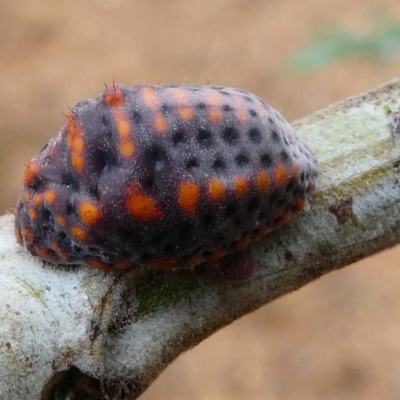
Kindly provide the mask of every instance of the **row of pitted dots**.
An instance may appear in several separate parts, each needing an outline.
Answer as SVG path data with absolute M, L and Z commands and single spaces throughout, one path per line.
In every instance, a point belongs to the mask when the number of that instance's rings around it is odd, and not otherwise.
M 126 190 L 126 207 L 130 215 L 140 221 L 148 222 L 161 219 L 165 216 L 165 211 L 158 207 L 156 200 L 142 192 L 138 183 L 131 183 Z M 61 215 L 55 215 L 55 221 L 60 228 L 69 230 L 70 236 L 78 242 L 84 243 L 90 240 L 85 227 L 96 227 L 101 219 L 102 211 L 100 206 L 91 200 L 86 200 L 77 203 L 77 214 L 84 227 L 76 224 L 68 227 L 65 217 Z M 275 186 L 283 189 L 291 177 L 297 180 L 299 176 L 299 168 L 295 164 L 291 172 L 283 165 L 277 165 L 274 170 L 273 178 L 265 171 L 259 171 L 255 177 L 255 185 L 260 193 L 266 192 L 274 181 Z M 198 184 L 191 182 L 178 182 L 177 187 L 177 203 L 180 209 L 191 216 L 195 215 L 197 205 L 200 199 L 201 190 Z M 42 193 L 36 193 L 31 197 L 29 190 L 25 190 L 23 197 L 26 207 L 26 212 L 33 223 L 38 219 L 38 209 L 43 206 L 54 206 L 57 198 L 55 189 L 47 189 Z M 217 179 L 211 179 L 207 186 L 207 195 L 210 202 L 215 204 L 224 199 L 226 195 L 227 189 L 223 182 Z M 233 181 L 233 193 L 239 198 L 245 196 L 249 189 L 250 181 L 243 177 L 236 177 Z M 40 173 L 37 162 L 32 162 L 26 167 L 24 179 L 25 184 L 28 188 Z M 21 227 L 21 233 L 28 247 L 33 247 L 33 232 L 27 227 Z M 49 245 L 63 260 L 68 261 L 68 256 L 55 241 Z M 46 259 L 55 259 L 46 249 L 36 249 L 36 253 Z M 293 211 L 299 211 L 304 207 L 304 200 L 299 197 L 292 208 Z M 257 237 L 266 233 L 270 228 L 266 226 L 255 230 L 251 238 Z M 251 236 L 240 239 L 236 244 L 236 250 L 245 247 Z M 283 224 L 291 216 L 289 211 L 276 220 L 276 226 Z M 220 257 L 223 251 L 218 249 L 214 254 L 210 254 L 207 259 L 211 261 Z M 189 265 L 195 264 L 200 255 L 196 255 L 188 261 Z M 173 260 L 169 259 L 168 263 L 160 263 L 160 265 L 173 264 Z

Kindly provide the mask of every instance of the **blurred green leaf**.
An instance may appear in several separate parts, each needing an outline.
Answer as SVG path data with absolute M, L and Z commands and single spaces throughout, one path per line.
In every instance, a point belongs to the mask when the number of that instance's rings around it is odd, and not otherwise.
M 400 21 L 388 16 L 385 16 L 378 19 L 375 28 L 369 34 L 363 35 L 349 31 L 339 25 L 329 24 L 318 31 L 310 43 L 291 56 L 286 63 L 292 72 L 306 72 L 324 67 L 346 57 L 360 57 L 383 61 L 390 61 L 400 57 Z

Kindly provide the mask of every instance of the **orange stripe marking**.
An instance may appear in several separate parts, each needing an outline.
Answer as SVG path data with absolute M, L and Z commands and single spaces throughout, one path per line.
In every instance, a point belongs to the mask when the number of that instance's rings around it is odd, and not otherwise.
M 214 203 L 219 201 L 223 199 L 224 198 L 225 190 L 225 186 L 221 180 L 217 179 L 211 179 L 208 184 L 208 196 L 210 201 Z
M 248 182 L 245 177 L 239 176 L 235 178 L 233 182 L 233 188 L 234 192 L 237 197 L 241 197 L 245 195 L 247 193 L 248 189 Z
M 158 207 L 155 201 L 152 197 L 146 195 L 141 191 L 139 186 L 137 183 L 133 183 L 127 189 L 126 205 L 127 209 L 131 216 L 139 220 L 144 221 L 152 221 L 160 219 L 164 216 L 164 211 Z
M 182 182 L 178 184 L 178 204 L 180 205 L 181 209 L 191 215 L 195 215 L 196 206 L 199 200 L 200 194 L 200 189 L 198 185 L 194 183 L 190 182 Z

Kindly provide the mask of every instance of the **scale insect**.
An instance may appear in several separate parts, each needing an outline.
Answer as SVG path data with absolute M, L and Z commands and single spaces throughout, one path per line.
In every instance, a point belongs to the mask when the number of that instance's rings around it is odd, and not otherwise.
M 17 204 L 15 228 L 17 241 L 28 249 L 31 254 L 55 263 L 84 263 L 97 268 L 111 270 L 139 266 L 157 269 L 167 269 L 191 267 L 204 261 L 215 262 L 226 254 L 243 249 L 249 242 L 286 223 L 292 214 L 302 210 L 307 199 L 314 191 L 318 170 L 315 156 L 278 112 L 253 94 L 233 88 L 210 86 L 136 86 L 112 85 L 93 99 L 81 101 L 71 109 L 61 129 L 25 167 L 23 192 Z

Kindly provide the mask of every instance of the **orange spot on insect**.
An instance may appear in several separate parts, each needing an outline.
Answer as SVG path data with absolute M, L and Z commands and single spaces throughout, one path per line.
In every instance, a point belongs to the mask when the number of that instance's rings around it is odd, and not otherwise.
M 77 153 L 81 153 L 83 150 L 84 145 L 83 138 L 80 136 L 74 136 L 71 140 L 71 147 L 70 145 L 71 150 Z
M 222 113 L 219 107 L 212 106 L 209 108 L 208 115 L 209 119 L 212 124 L 218 124 L 221 122 L 222 118 Z
M 61 215 L 57 215 L 55 218 L 56 223 L 60 226 L 63 227 L 66 225 L 66 221 L 65 217 Z
M 27 186 L 33 183 L 34 179 L 37 178 L 39 171 L 39 166 L 37 162 L 33 161 L 32 160 L 25 168 L 23 182 L 25 186 Z
M 166 119 L 161 115 L 156 115 L 154 118 L 154 127 L 156 131 L 156 132 L 160 134 L 165 132 L 167 130 L 168 126 Z
M 54 256 L 50 253 L 48 249 L 43 248 L 39 248 L 37 246 L 34 250 L 35 254 L 41 258 L 45 259 L 46 260 L 52 261 L 54 260 Z
M 126 117 L 126 116 L 122 108 L 119 108 L 114 110 L 113 115 L 116 127 L 120 138 L 125 138 L 130 136 L 130 124 Z
M 183 103 L 187 102 L 187 91 L 183 90 L 185 89 L 175 88 L 171 88 L 170 90 L 170 94 L 173 99 L 179 103 Z
M 280 226 L 286 223 L 290 218 L 291 214 L 290 212 L 287 212 L 285 213 L 279 217 L 274 221 L 276 227 Z
M 115 266 L 119 268 L 120 269 L 126 269 L 132 266 L 132 261 L 128 258 L 120 258 L 115 262 Z
M 221 104 L 221 95 L 215 90 L 208 90 L 206 94 L 206 98 L 208 105 L 212 105 L 216 106 Z
M 23 199 L 25 202 L 29 202 L 30 200 L 30 194 L 28 190 L 25 190 L 23 193 Z
M 71 156 L 71 163 L 74 169 L 78 171 L 78 172 L 82 172 L 83 170 L 84 162 L 83 158 L 80 154 L 76 153 L 72 153 Z
M 289 177 L 288 174 L 287 168 L 283 164 L 279 164 L 275 167 L 274 171 L 275 181 L 277 185 L 277 186 L 282 187 L 286 185 Z
M 32 246 L 34 240 L 32 231 L 28 228 L 25 227 L 21 229 L 22 238 L 23 237 L 25 242 L 28 246 Z
M 40 194 L 36 193 L 35 193 L 32 199 L 35 206 L 41 206 L 43 202 L 43 198 Z
M 43 197 L 46 203 L 52 205 L 55 203 L 56 197 L 56 193 L 54 189 L 46 189 L 44 192 Z
M 235 242 L 234 246 L 236 250 L 240 250 L 246 247 L 249 243 L 251 239 L 249 239 L 251 238 L 247 236 L 240 239 Z
M 253 239 L 258 238 L 264 235 L 272 230 L 272 228 L 268 226 L 262 226 L 253 231 Z
M 121 156 L 125 158 L 129 158 L 133 155 L 134 151 L 134 147 L 133 143 L 129 140 L 124 140 L 120 142 L 119 148 Z
M 132 183 L 127 189 L 126 205 L 127 209 L 131 216 L 141 221 L 152 221 L 160 219 L 165 215 L 164 211 L 158 207 L 155 201 L 152 197 L 148 196 L 141 191 L 138 183 Z
M 79 203 L 77 208 L 80 219 L 85 225 L 89 225 L 89 226 L 93 225 L 98 222 L 101 216 L 101 210 L 99 206 L 90 201 L 83 201 Z
M 157 108 L 158 104 L 159 103 L 157 94 L 155 89 L 151 87 L 143 87 L 141 92 L 143 100 L 147 106 L 153 109 Z
M 247 120 L 248 116 L 247 111 L 246 113 L 246 108 L 241 97 L 242 96 L 237 96 L 233 102 L 234 106 L 236 119 L 240 122 L 244 122 Z
M 259 192 L 266 192 L 270 185 L 270 179 L 268 174 L 264 171 L 259 171 L 256 176 L 256 180 L 257 188 Z
M 300 168 L 298 164 L 296 162 L 294 165 L 293 163 L 292 170 L 292 177 L 297 180 L 299 179 L 300 173 Z
M 264 118 L 267 118 L 269 114 L 267 110 L 262 104 L 259 104 L 256 106 L 256 110 L 258 114 Z
M 69 257 L 66 251 L 63 250 L 57 243 L 58 242 L 51 242 L 50 246 L 59 256 L 63 261 L 68 261 L 69 259 Z
M 129 158 L 133 155 L 135 148 L 133 140 L 131 136 L 131 126 L 128 120 L 122 107 L 117 108 L 113 109 L 113 117 L 117 130 L 119 137 L 119 147 L 120 155 L 124 158 Z
M 31 207 L 29 207 L 28 211 L 28 215 L 30 219 L 34 221 L 35 220 L 37 219 L 37 212 L 35 208 Z
M 103 95 L 103 102 L 108 105 L 111 106 L 118 106 L 123 104 L 124 102 L 124 95 L 121 89 L 117 86 L 113 85 L 113 86 L 108 87 L 104 90 Z
M 210 201 L 214 203 L 219 201 L 223 199 L 225 194 L 225 186 L 223 182 L 221 180 L 217 179 L 211 179 L 208 183 L 208 197 Z
M 84 229 L 79 226 L 75 225 L 74 225 L 70 227 L 70 233 L 73 238 L 78 241 L 82 242 L 87 240 L 87 234 Z
M 98 269 L 105 271 L 109 271 L 115 269 L 113 265 L 102 261 L 98 259 L 94 258 L 89 258 L 91 259 L 86 259 L 85 262 L 86 263 L 91 266 Z
M 153 261 L 148 264 L 149 268 L 155 270 L 169 270 L 173 268 L 176 264 L 177 262 L 177 258 L 175 257 L 170 257 L 168 258 L 161 259 L 155 260 Z
M 234 192 L 237 197 L 241 197 L 245 195 L 247 193 L 248 189 L 248 181 L 245 177 L 239 176 L 235 178 L 233 182 L 233 188 Z
M 195 183 L 191 182 L 180 182 L 178 185 L 178 203 L 182 210 L 186 212 L 191 215 L 195 215 L 196 206 L 199 200 L 200 196 L 200 190 L 199 186 Z
M 194 115 L 194 111 L 192 107 L 188 106 L 182 106 L 178 108 L 178 113 L 181 119 L 185 121 L 189 121 L 193 116 Z
M 199 253 L 191 256 L 185 263 L 187 268 L 193 267 L 199 263 L 202 259 L 202 255 Z
M 305 200 L 301 198 L 297 198 L 299 199 L 296 199 L 293 206 L 292 205 L 292 210 L 295 212 L 301 211 L 304 208 L 305 204 Z
M 209 262 L 218 260 L 219 259 L 227 253 L 225 252 L 227 251 L 219 249 L 221 250 L 216 250 L 211 252 L 211 253 L 206 256 L 206 260 Z

